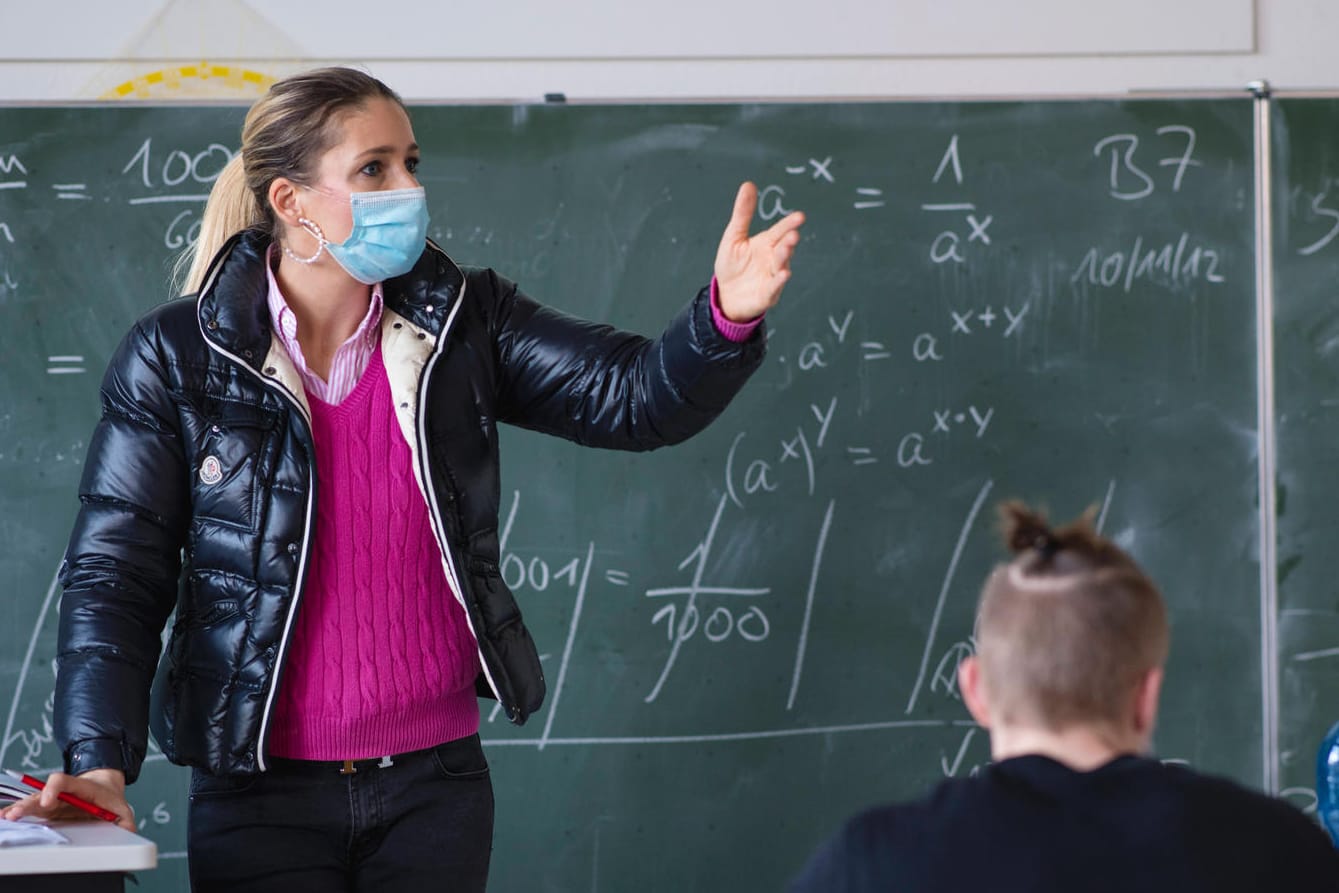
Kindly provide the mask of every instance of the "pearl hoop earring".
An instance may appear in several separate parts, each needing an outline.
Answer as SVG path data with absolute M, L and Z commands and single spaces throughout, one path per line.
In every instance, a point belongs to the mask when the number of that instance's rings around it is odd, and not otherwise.
M 319 258 L 325 249 L 326 241 L 319 225 L 306 217 L 298 217 L 299 224 L 317 240 L 318 246 L 316 252 L 308 258 L 299 257 L 286 245 L 282 246 L 284 253 L 293 260 L 304 265 L 311 265 Z

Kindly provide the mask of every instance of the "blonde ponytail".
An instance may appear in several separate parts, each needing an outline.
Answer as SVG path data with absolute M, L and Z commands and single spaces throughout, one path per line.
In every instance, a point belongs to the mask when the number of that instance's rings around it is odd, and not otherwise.
M 211 260 L 229 237 L 246 228 L 265 224 L 266 218 L 247 183 L 242 152 L 239 151 L 225 166 L 212 186 L 202 218 L 200 231 L 194 246 L 181 255 L 174 270 L 174 279 L 180 293 L 192 293 L 199 290 Z

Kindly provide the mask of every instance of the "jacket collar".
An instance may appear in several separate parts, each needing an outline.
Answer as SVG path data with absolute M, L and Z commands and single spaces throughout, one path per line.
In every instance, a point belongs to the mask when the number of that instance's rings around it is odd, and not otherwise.
M 230 238 L 212 260 L 197 300 L 197 312 L 200 329 L 207 341 L 256 369 L 261 367 L 271 343 L 271 324 L 266 299 L 268 287 L 265 266 L 270 236 L 259 229 L 246 229 Z M 435 243 L 428 241 L 426 249 L 408 273 L 386 281 L 382 286 L 385 306 L 436 337 L 440 334 L 452 304 L 460 298 L 464 281 L 464 273 Z
M 460 268 L 435 242 L 428 240 L 425 250 L 408 273 L 386 281 L 383 285 L 383 298 L 386 306 L 436 337 L 440 335 L 453 305 L 461 296 L 464 283 L 464 275 Z

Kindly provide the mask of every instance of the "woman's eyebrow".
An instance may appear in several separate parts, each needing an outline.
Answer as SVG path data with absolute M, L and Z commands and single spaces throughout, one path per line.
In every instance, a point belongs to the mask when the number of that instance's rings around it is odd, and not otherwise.
M 384 145 L 364 150 L 355 157 L 360 159 L 371 155 L 380 155 L 393 154 L 397 152 L 396 146 Z M 419 152 L 419 147 L 417 143 L 411 143 L 407 148 L 407 152 Z

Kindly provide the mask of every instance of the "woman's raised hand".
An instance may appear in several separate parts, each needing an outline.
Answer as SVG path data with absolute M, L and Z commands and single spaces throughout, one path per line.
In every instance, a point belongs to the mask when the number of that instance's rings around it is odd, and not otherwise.
M 799 229 L 805 219 L 802 212 L 792 212 L 760 233 L 750 236 L 749 231 L 758 198 L 756 186 L 746 181 L 739 188 L 730 220 L 722 237 L 715 262 L 715 271 L 721 312 L 733 322 L 745 322 L 756 318 L 775 305 L 791 274 L 790 261 L 800 237 Z

